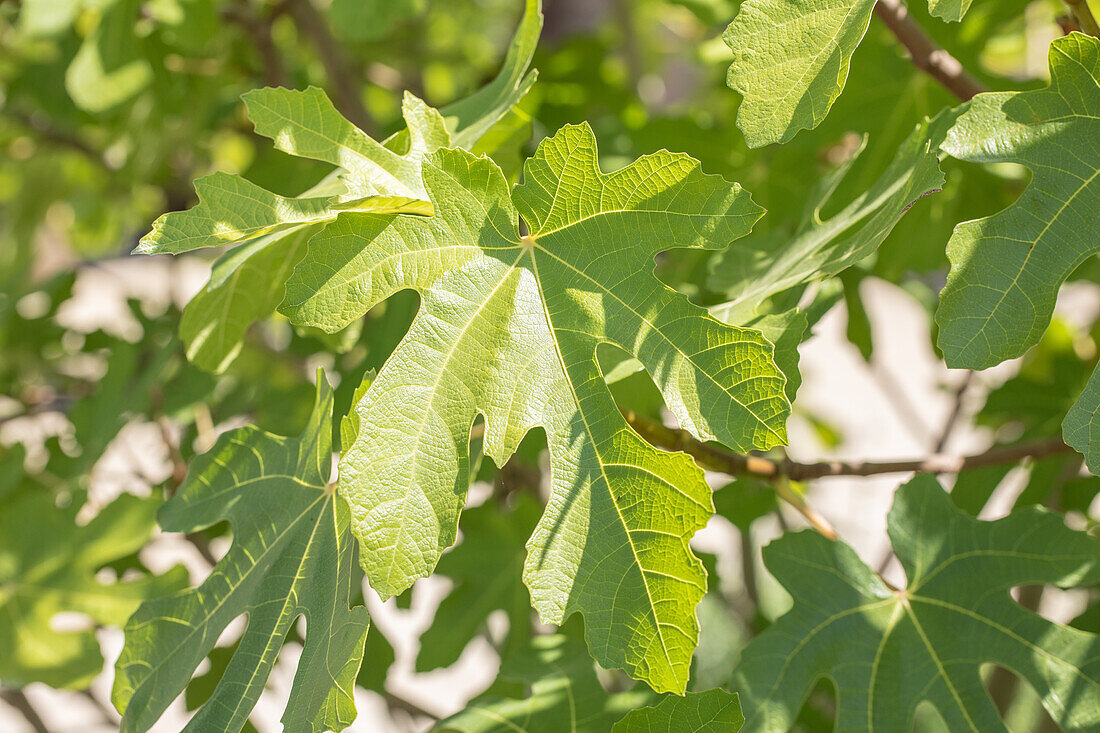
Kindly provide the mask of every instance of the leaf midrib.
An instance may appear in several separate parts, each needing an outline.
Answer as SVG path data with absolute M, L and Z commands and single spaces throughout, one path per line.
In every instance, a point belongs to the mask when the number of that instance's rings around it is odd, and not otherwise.
M 432 395 L 431 404 L 433 408 L 439 386 L 443 378 L 449 371 L 448 367 L 458 351 L 468 330 L 508 280 L 510 275 L 525 254 L 521 249 L 516 259 L 502 274 L 501 277 L 460 330 L 443 360 L 443 365 L 439 370 L 428 392 Z M 410 474 L 410 481 L 401 503 L 400 520 L 398 524 L 400 533 L 392 548 L 390 560 L 387 570 L 387 585 L 393 586 L 393 573 L 396 568 L 398 549 L 402 547 L 408 536 L 406 528 L 409 503 L 408 498 L 414 487 L 419 488 L 417 477 L 419 462 L 413 459 Z M 420 421 L 418 431 L 413 441 L 412 455 L 415 459 L 420 453 L 420 446 L 428 420 Z
M 597 461 L 603 481 L 625 535 L 647 595 L 648 606 L 653 618 L 655 631 L 661 642 L 661 649 L 665 656 L 668 670 L 675 676 L 674 668 L 664 634 L 663 625 L 657 613 L 649 583 L 631 533 L 612 490 L 610 478 L 607 474 L 603 459 L 574 385 L 569 375 L 564 358 L 554 332 L 553 321 L 543 295 L 540 300 L 564 380 L 571 392 L 577 412 L 583 423 Z M 537 262 L 532 248 L 531 253 L 532 270 L 541 295 L 543 291 L 542 282 L 539 274 Z
M 1019 279 L 1028 270 L 1032 257 L 1039 248 L 1039 243 L 1069 207 L 1076 197 L 1100 176 L 1100 166 L 1094 173 L 1082 182 L 1066 199 L 1034 239 L 1020 241 L 1031 245 L 1021 265 L 1009 284 L 998 292 L 1000 296 L 994 306 L 988 310 L 989 315 L 982 318 L 982 323 L 970 338 L 955 352 L 960 355 L 968 351 L 980 335 L 985 337 L 987 325 L 995 321 L 1008 295 L 1014 288 L 1018 288 L 1034 307 L 1034 303 L 1026 291 L 1019 287 Z M 1014 211 L 1020 202 L 1018 198 L 1012 205 L 993 217 L 970 222 L 971 226 L 980 232 L 975 241 L 1000 238 L 1000 234 L 988 234 L 980 229 L 993 224 L 994 220 L 1004 218 L 1003 213 Z M 1081 253 L 1073 264 L 1066 272 L 1066 276 L 1100 249 L 1099 245 Z M 1035 331 L 1034 321 L 1029 328 L 1029 333 L 1024 336 L 1024 349 L 1034 341 L 1029 342 Z M 987 359 L 971 360 L 974 365 L 980 367 L 988 362 Z M 1019 198 L 1025 197 L 1037 183 L 1033 180 L 1028 189 Z M 1022 349 L 1017 344 L 1012 346 L 1014 355 Z M 1060 284 L 1065 278 L 1064 276 L 1057 279 Z
M 760 417 L 757 413 L 734 396 L 729 390 L 724 387 L 706 370 L 702 368 L 659 328 L 627 303 L 609 288 L 593 278 L 589 275 L 547 249 L 538 249 L 572 270 L 618 301 L 623 307 L 661 336 L 670 347 L 680 354 L 683 359 L 734 402 L 739 405 L 773 436 L 776 445 L 785 442 L 783 437 Z M 700 309 L 700 318 L 711 317 L 704 309 Z M 654 286 L 668 288 L 664 284 L 657 281 Z M 535 255 L 532 251 L 532 263 Z M 545 307 L 545 295 L 542 299 Z M 540 293 L 542 288 L 540 280 Z
M 902 602 L 905 610 L 933 662 L 939 672 L 940 677 L 950 692 L 960 711 L 972 730 L 976 733 L 980 732 L 970 715 L 953 683 L 929 638 L 926 634 L 915 613 L 909 604 Z M 871 679 L 871 687 L 875 687 L 875 678 Z M 909 597 L 909 601 L 914 600 Z
M 229 590 L 225 593 L 220 601 L 216 603 L 200 622 L 192 626 L 187 635 L 167 654 L 161 657 L 161 664 L 151 665 L 146 665 L 148 672 L 139 686 L 143 686 L 152 676 L 152 672 L 177 653 L 182 646 L 187 643 L 197 631 L 209 622 L 211 617 L 223 607 L 233 597 L 236 590 L 262 564 L 262 560 L 277 547 L 301 519 L 307 515 L 318 503 L 329 498 L 328 494 L 321 492 L 317 499 L 306 506 L 300 514 L 291 521 L 283 531 L 279 533 L 271 543 L 252 561 L 251 565 L 240 577 L 237 583 L 227 586 Z M 131 688 L 127 703 L 131 700 L 137 688 Z M 134 625 L 133 629 L 142 628 L 143 625 Z M 158 619 L 150 619 L 151 623 Z
M 337 148 L 342 149 L 384 172 L 397 185 L 415 195 L 407 185 L 398 179 L 396 175 L 377 161 L 373 160 L 361 151 L 351 147 L 324 134 L 318 129 L 309 128 L 297 121 L 284 115 L 268 105 L 257 102 L 258 106 L 263 106 L 266 111 L 281 121 L 314 135 L 328 142 Z M 404 166 L 407 160 L 372 140 L 352 125 L 353 130 L 377 147 L 372 152 L 381 151 L 381 155 L 389 157 L 389 165 Z M 319 100 L 315 99 L 318 103 L 316 108 L 319 116 L 324 117 L 319 105 Z
M 265 647 L 265 655 L 272 647 L 271 640 L 280 641 L 283 635 L 279 633 L 288 608 L 291 604 L 291 599 L 299 600 L 297 595 L 294 591 L 302 577 L 302 570 L 305 565 L 327 512 L 324 507 L 320 512 L 299 560 L 295 575 L 289 586 L 290 590 L 287 594 L 279 613 L 279 620 L 272 628 L 268 643 Z M 249 689 L 255 681 L 263 662 L 263 656 L 259 662 L 253 666 L 251 676 L 244 687 L 245 690 Z M 245 695 L 240 695 L 236 706 L 231 714 L 230 719 L 234 718 L 245 701 Z M 324 494 L 325 501 L 332 499 L 332 495 Z M 276 647 L 282 645 L 277 643 Z

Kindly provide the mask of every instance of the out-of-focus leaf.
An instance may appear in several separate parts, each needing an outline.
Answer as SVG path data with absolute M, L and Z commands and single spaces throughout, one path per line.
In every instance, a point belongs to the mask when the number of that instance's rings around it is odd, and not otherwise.
M 1089 378 L 1091 364 L 1078 355 L 1075 344 L 1081 336 L 1076 329 L 1060 319 L 1055 319 L 1050 325 L 1040 342 L 1024 356 L 1017 374 L 988 393 L 984 404 L 975 419 L 981 425 L 997 428 L 1015 424 L 1023 427 L 1022 438 L 1039 439 L 1057 432 L 1064 416 Z
M 388 676 L 388 672 L 395 660 L 395 652 L 389 641 L 379 630 L 377 624 L 372 624 L 366 638 L 363 658 L 368 661 L 360 667 L 355 683 L 359 687 L 381 693 L 385 692 L 385 683 Z
M 1018 373 L 988 393 L 984 404 L 975 416 L 975 423 L 1001 433 L 1007 433 L 1017 442 L 1041 440 L 1057 433 L 1067 410 L 1073 403 L 1088 378 L 1091 363 L 1080 358 L 1076 350 L 1082 336 L 1077 329 L 1055 318 L 1039 343 L 1022 358 Z M 1009 472 L 1018 466 L 1028 475 L 1026 487 L 1017 500 L 1017 506 L 1045 502 L 1053 495 L 1063 495 L 1066 483 L 1079 470 L 1080 458 L 1072 454 L 1061 454 L 1033 460 L 970 469 L 959 473 L 951 493 L 953 502 L 960 508 L 975 516 L 980 512 Z M 1073 505 L 1062 502 L 1061 509 L 1070 510 Z
M 175 377 L 186 378 L 189 374 L 173 371 L 172 366 L 180 364 L 180 345 L 170 330 L 169 319 L 151 319 L 144 317 L 137 301 L 131 301 L 128 305 L 144 331 L 140 342 L 133 343 L 99 332 L 87 335 L 84 349 L 93 353 L 104 353 L 106 357 L 106 371 L 91 393 L 76 402 L 68 413 L 77 447 L 74 453 L 52 449 L 47 469 L 50 473 L 68 480 L 76 479 L 86 473 L 104 453 L 121 428 L 132 418 L 149 412 L 154 391 L 171 393 L 176 384 Z
M 426 0 L 333 0 L 328 10 L 328 17 L 338 36 L 353 42 L 361 42 L 377 40 L 385 37 L 392 30 L 393 26 L 422 14 L 427 6 Z
M 717 590 L 720 585 L 716 568 L 708 567 L 711 589 L 696 608 L 700 626 L 700 639 L 693 658 L 691 684 L 692 690 L 699 691 L 726 684 L 732 675 L 741 651 L 748 639 L 748 633 L 741 619 L 721 592 Z M 735 583 L 742 583 L 739 574 L 731 580 Z
M 928 0 L 929 10 L 931 14 L 946 21 L 955 22 L 961 21 L 972 3 L 972 0 Z
M 75 104 L 89 113 L 102 113 L 132 98 L 150 84 L 153 79 L 153 71 L 141 48 L 141 42 L 134 32 L 134 24 L 140 10 L 140 0 L 113 0 L 104 4 L 98 24 L 84 41 L 69 67 L 65 77 L 65 86 Z
M 846 335 L 849 341 L 858 349 L 864 360 L 870 361 L 873 353 L 873 342 L 870 321 L 860 291 L 860 285 L 865 276 L 854 269 L 850 269 L 843 272 L 840 277 L 843 284 L 844 299 L 847 309 L 848 320 L 846 330 Z
M 524 12 L 501 69 L 497 76 L 487 85 L 470 96 L 445 107 L 441 110 L 451 131 L 453 144 L 457 147 L 469 149 L 507 113 L 514 108 L 530 89 L 537 77 L 536 71 L 528 72 L 543 25 L 542 0 L 526 0 Z
M 55 34 L 70 27 L 84 1 L 82 0 L 24 0 L 21 4 L 19 20 L 19 30 L 30 36 L 46 36 Z
M 951 491 L 951 498 L 956 507 L 971 515 L 976 516 L 980 513 L 1013 466 L 1010 464 L 981 467 L 960 472 Z
M 1084 515 L 1089 516 L 1091 506 L 1100 491 L 1100 477 L 1092 476 L 1074 476 L 1065 481 L 1061 488 L 1060 508 L 1066 511 L 1077 511 Z
M 26 456 L 26 450 L 21 444 L 17 443 L 9 448 L 0 446 L 0 502 L 22 485 L 25 476 L 24 463 Z
M 748 531 L 754 521 L 777 510 L 777 500 L 775 490 L 768 481 L 747 477 L 734 480 L 714 493 L 714 501 L 717 513 L 726 518 L 742 531 Z
M 56 688 L 85 688 L 103 669 L 103 659 L 93 630 L 55 631 L 50 622 L 60 612 L 85 614 L 95 624 L 121 626 L 143 600 L 175 591 L 186 584 L 186 571 L 180 566 L 165 574 L 115 582 L 102 582 L 94 576 L 102 567 L 143 547 L 155 529 L 154 514 L 161 501 L 124 495 L 107 506 L 85 527 L 75 524 L 78 505 L 57 506 L 53 493 L 30 486 L 4 498 L 0 515 L 0 614 L 5 620 L 0 626 L 0 678 L 6 684 L 22 685 L 39 681 Z

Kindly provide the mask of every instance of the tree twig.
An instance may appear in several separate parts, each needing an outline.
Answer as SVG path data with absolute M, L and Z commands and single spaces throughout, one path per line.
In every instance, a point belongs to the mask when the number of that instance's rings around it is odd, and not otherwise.
M 187 474 L 187 464 L 180 450 L 178 443 L 172 433 L 168 419 L 162 412 L 164 396 L 160 387 L 154 387 L 150 394 L 150 416 L 156 424 L 160 437 L 168 452 L 172 469 L 172 473 L 167 482 L 169 496 L 174 495 L 185 479 Z
M 16 689 L 0 689 L 0 699 L 20 712 L 25 719 L 37 733 L 50 733 L 49 729 L 23 691 Z
M 936 44 L 910 15 L 902 0 L 878 0 L 874 8 L 875 13 L 909 52 L 914 65 L 929 75 L 961 100 L 966 101 L 987 89 L 972 76 L 954 56 Z
M 683 430 L 672 429 L 652 420 L 637 415 L 631 411 L 623 411 L 624 417 L 637 432 L 654 445 L 667 449 L 682 451 L 694 457 L 701 468 L 733 475 L 754 475 L 774 480 L 774 490 L 779 497 L 798 512 L 819 532 L 830 539 L 837 539 L 837 534 L 829 522 L 806 503 L 802 496 L 790 487 L 788 479 L 793 477 L 781 470 L 790 462 L 776 462 L 765 458 L 730 453 L 702 443 Z
M 210 543 L 206 536 L 197 532 L 195 533 L 189 533 L 184 535 L 184 539 L 193 546 L 205 562 L 209 564 L 211 568 L 215 567 L 218 563 L 218 559 L 213 553 L 210 547 Z
M 966 394 L 970 386 L 974 376 L 973 370 L 967 370 L 959 385 L 954 389 L 952 408 L 940 431 L 933 448 L 934 454 L 941 454 L 945 448 L 957 425 L 963 409 Z
M 869 476 L 882 474 L 919 472 L 926 473 L 958 473 L 964 470 L 986 466 L 1017 462 L 1025 458 L 1039 458 L 1073 451 L 1063 441 L 1060 436 L 1014 445 L 994 447 L 982 453 L 965 456 L 948 456 L 936 454 L 923 458 L 888 461 L 832 461 L 803 464 L 789 464 L 791 479 L 806 480 L 831 476 Z
M 971 370 L 966 370 L 965 375 L 953 391 L 953 401 L 951 409 L 941 428 L 933 446 L 933 454 L 942 454 L 962 415 L 966 394 L 972 382 L 975 372 Z M 888 543 L 882 556 L 875 568 L 875 573 L 881 576 L 885 573 L 894 557 L 894 549 Z
M 115 169 L 107 161 L 102 153 L 80 137 L 73 133 L 55 126 L 43 114 L 28 114 L 18 110 L 4 109 L 4 115 L 37 134 L 43 140 L 56 146 L 66 148 L 84 155 L 88 160 L 109 171 Z
M 317 10 L 311 0 L 289 0 L 285 7 L 301 33 L 310 39 L 325 69 L 337 108 L 355 125 L 374 137 L 376 133 L 374 121 L 364 106 L 360 97 L 358 86 L 360 75 L 353 73 L 342 52 L 341 47 L 330 31 L 326 20 Z
M 1094 18 L 1092 11 L 1087 0 L 1065 0 L 1066 4 L 1070 6 L 1081 30 L 1095 36 L 1100 36 L 1100 19 Z
M 637 432 L 656 446 L 672 450 L 681 450 L 693 456 L 702 468 L 735 476 L 754 476 L 767 479 L 787 478 L 798 481 L 837 476 L 868 476 L 884 474 L 921 472 L 932 473 L 956 473 L 971 468 L 1015 462 L 1030 457 L 1039 458 L 1073 451 L 1059 436 L 1020 444 L 994 447 L 982 453 L 965 456 L 950 456 L 935 454 L 926 457 L 885 461 L 828 461 L 801 463 L 788 460 L 778 461 L 758 456 L 733 453 L 699 441 L 683 430 L 670 428 L 629 411 L 623 411 L 627 421 Z
M 642 66 L 641 57 L 637 42 L 637 36 L 635 26 L 635 3 L 630 0 L 615 0 L 614 7 L 616 22 L 622 33 L 622 55 L 626 67 L 631 89 L 637 90 L 642 74 Z
M 163 393 L 159 388 L 155 388 L 150 396 L 151 416 L 158 427 L 160 436 L 168 451 L 173 472 L 166 482 L 166 493 L 169 497 L 174 496 L 186 478 L 188 469 L 184 458 L 178 444 L 173 435 L 167 417 L 160 412 L 163 404 Z M 212 567 L 217 565 L 218 559 L 212 552 L 208 538 L 200 532 L 184 534 L 185 540 L 191 544 L 205 561 Z
M 103 703 L 93 694 L 91 690 L 84 690 L 79 693 L 92 704 L 99 712 L 105 722 L 110 725 L 115 725 L 117 714 L 114 710 Z
M 383 690 L 381 694 L 390 709 L 400 709 L 414 716 L 422 717 L 426 717 L 436 721 L 440 720 L 441 716 L 428 710 L 406 698 L 391 692 L 388 690 Z
M 743 583 L 747 596 L 754 609 L 759 607 L 759 596 L 757 584 L 755 561 L 755 546 L 750 528 L 739 529 L 740 539 L 741 568 Z
M 271 26 L 273 18 L 260 16 L 253 12 L 246 0 L 238 0 L 233 7 L 223 9 L 221 13 L 223 18 L 239 26 L 249 36 L 261 59 L 266 82 L 270 86 L 288 86 L 287 78 L 278 49 L 273 39 Z
M 895 379 L 889 368 L 876 359 L 870 366 L 872 378 L 898 418 L 903 428 L 919 443 L 923 443 L 929 439 L 933 430 L 925 422 L 920 413 L 910 401 L 907 390 Z
M 187 466 L 177 442 L 171 434 L 171 429 L 166 417 L 158 415 L 155 419 L 160 436 L 168 451 L 172 468 L 172 472 L 168 484 L 170 494 L 174 494 L 182 484 L 187 474 Z

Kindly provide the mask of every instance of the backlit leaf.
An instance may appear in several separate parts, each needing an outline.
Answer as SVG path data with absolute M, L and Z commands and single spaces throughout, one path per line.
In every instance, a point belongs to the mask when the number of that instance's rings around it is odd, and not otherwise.
M 726 83 L 744 96 L 736 121 L 750 147 L 789 141 L 799 130 L 815 128 L 824 118 L 844 87 L 852 55 L 867 30 L 875 0 L 745 0 L 724 35 L 725 42 L 733 51 L 734 57 Z
M 269 233 L 330 221 L 342 210 L 361 210 L 431 214 L 420 183 L 419 164 L 426 153 L 450 142 L 439 113 L 408 93 L 402 108 L 412 136 L 408 154 L 397 155 L 356 128 L 339 113 L 322 90 L 313 86 L 302 92 L 280 88 L 266 88 L 247 93 L 244 98 L 257 132 L 274 139 L 276 147 L 290 154 L 330 163 L 342 169 L 339 178 L 345 191 L 337 195 L 286 198 L 270 192 L 240 176 L 221 173 L 211 174 L 194 182 L 200 203 L 190 210 L 162 215 L 134 251 L 139 254 L 180 253 L 206 247 L 244 242 Z
M 420 161 L 425 153 L 451 142 L 448 126 L 454 133 L 454 144 L 472 148 L 526 94 L 534 80 L 535 72 L 527 73 L 541 27 L 541 2 L 530 0 L 499 75 L 483 89 L 443 109 L 446 119 L 411 95 L 405 96 L 403 110 L 407 127 L 381 144 L 372 140 L 340 115 L 322 90 L 312 87 L 302 92 L 278 88 L 253 91 L 244 97 L 258 133 L 271 137 L 282 151 L 338 165 L 338 170 L 301 196 L 288 198 L 270 192 L 242 177 L 217 172 L 194 183 L 201 202 L 189 211 L 166 214 L 158 219 L 134 252 L 141 253 L 177 253 L 210 246 L 250 242 L 245 248 L 227 254 L 217 263 L 206 287 L 188 304 L 181 327 L 189 358 L 202 368 L 221 373 L 237 356 L 245 331 L 254 322 L 270 315 L 283 298 L 287 276 L 302 255 L 306 239 L 341 211 L 366 211 L 432 214 L 420 178 Z
M 386 598 L 431 572 L 442 550 L 453 543 L 468 480 L 469 432 L 477 413 L 485 415 L 485 453 L 502 466 L 528 429 L 542 426 L 548 434 L 553 481 L 549 505 L 530 542 L 524 577 L 544 621 L 558 623 L 577 610 L 585 613 L 591 650 L 606 667 L 623 667 L 661 690 L 683 691 L 697 627 L 693 610 L 705 588 L 705 575 L 686 543 L 712 513 L 709 490 L 690 458 L 654 450 L 629 429 L 616 408 L 596 365 L 595 346 L 605 340 L 638 357 L 662 390 L 669 407 L 694 434 L 741 449 L 770 447 L 783 441 L 788 405 L 770 345 L 758 332 L 723 325 L 653 278 L 653 256 L 670 247 L 719 248 L 746 232 L 761 212 L 738 186 L 702 173 L 688 156 L 658 152 L 609 175 L 599 171 L 594 137 L 587 125 L 563 128 L 527 163 L 524 183 L 511 192 L 495 163 L 459 150 L 440 150 L 424 159 L 424 180 L 436 212 L 432 218 L 345 213 L 314 238 L 290 281 L 283 309 L 294 322 L 337 331 L 398 289 L 417 288 L 424 300 L 417 320 L 358 406 L 363 431 L 346 454 L 340 489 L 349 502 L 368 580 Z M 519 234 L 520 215 L 531 233 Z

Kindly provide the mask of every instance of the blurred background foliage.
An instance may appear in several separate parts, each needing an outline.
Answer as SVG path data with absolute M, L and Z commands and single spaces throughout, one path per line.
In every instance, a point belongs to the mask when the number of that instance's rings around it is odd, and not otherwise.
M 400 91 L 409 89 L 437 108 L 472 92 L 495 73 L 522 8 L 509 0 L 333 0 L 327 7 L 299 0 L 254 3 L 247 0 L 71 0 L 6 2 L 0 5 L 0 289 L 3 395 L 5 417 L 76 401 L 81 379 L 68 373 L 67 356 L 113 352 L 143 329 L 130 329 L 123 339 L 95 338 L 60 324 L 75 276 L 125 257 L 158 214 L 194 204 L 192 179 L 216 171 L 238 173 L 276 193 L 295 196 L 325 177 L 327 166 L 280 152 L 253 133 L 238 97 L 258 85 L 323 86 L 341 111 L 377 139 L 400 129 Z M 720 34 L 737 10 L 737 2 L 721 0 L 559 0 L 546 3 L 544 32 L 534 63 L 540 79 L 518 109 L 494 129 L 498 161 L 515 177 L 523 155 L 563 124 L 588 120 L 597 132 L 605 171 L 660 148 L 691 154 L 706 170 L 739 182 L 769 211 L 745 244 L 794 232 L 820 178 L 858 155 L 817 216 L 826 218 L 870 187 L 916 122 L 954 101 L 934 81 L 913 67 L 888 31 L 875 22 L 854 57 L 849 85 L 861 93 L 841 96 L 823 124 L 784 145 L 750 150 L 734 124 L 739 97 L 723 84 L 730 53 Z M 955 222 L 995 212 L 1016 198 L 1025 181 L 1024 169 L 947 161 L 947 194 L 925 198 L 896 228 L 878 252 L 846 275 L 845 295 L 858 322 L 858 280 L 872 274 L 903 285 L 930 305 L 948 267 L 943 246 Z M 241 392 L 284 385 L 304 405 L 311 393 L 278 369 L 340 351 L 333 368 L 353 370 L 343 392 L 367 369 L 379 367 L 410 321 L 416 298 L 401 295 L 337 339 L 292 329 L 277 316 L 255 329 L 244 353 L 214 394 L 233 395 L 223 410 L 209 405 L 217 422 L 246 407 L 270 404 Z M 1065 21 L 1064 7 L 1054 0 L 978 0 L 962 24 L 935 22 L 917 2 L 910 12 L 993 90 L 1043 85 L 1046 47 Z M 667 282 L 707 305 L 721 302 L 724 294 L 707 289 L 707 272 L 719 259 L 701 251 L 661 256 L 658 272 Z M 167 333 L 196 284 L 192 281 L 140 308 Z M 304 415 L 304 407 L 270 415 L 269 429 L 281 431 Z M 271 369 L 273 380 L 248 379 L 255 369 Z M 179 348 L 156 342 L 149 349 Z
M 252 328 L 240 357 L 218 377 L 188 364 L 178 334 L 181 308 L 202 283 L 213 254 L 157 260 L 135 277 L 127 256 L 158 214 L 194 205 L 193 179 L 215 171 L 235 172 L 281 195 L 297 195 L 325 177 L 328 167 L 279 152 L 251 131 L 239 95 L 259 86 L 323 87 L 344 114 L 377 140 L 401 128 L 400 93 L 407 88 L 438 108 L 477 89 L 496 73 L 522 8 L 512 0 L 0 0 L 0 501 L 47 495 L 75 532 L 121 492 L 172 493 L 189 458 L 209 447 L 220 430 L 249 421 L 278 434 L 295 434 L 309 413 L 314 392 L 306 377 L 322 364 L 337 386 L 336 413 L 346 412 L 364 373 L 381 366 L 415 314 L 416 296 L 400 294 L 336 337 L 292 327 L 277 314 Z M 497 162 L 515 178 L 522 158 L 562 125 L 588 120 L 596 131 L 605 171 L 662 147 L 699 158 L 704 170 L 741 183 L 768 211 L 751 240 L 784 237 L 797 229 L 820 178 L 858 156 L 817 215 L 826 218 L 868 189 L 917 122 L 956 100 L 911 64 L 892 35 L 875 21 L 853 59 L 848 87 L 823 123 L 785 145 L 750 150 L 734 122 L 740 98 L 724 84 L 730 53 L 720 36 L 738 8 L 737 0 L 546 0 L 544 32 L 533 65 L 540 74 L 531 94 L 491 132 Z M 479 539 L 456 547 L 438 570 L 455 582 L 449 615 L 462 633 L 425 632 L 438 641 L 416 660 L 420 672 L 451 664 L 474 636 L 488 637 L 502 655 L 529 642 L 532 614 L 514 562 L 480 573 L 478 544 L 520 549 L 537 512 L 524 488 L 539 487 L 539 441 L 531 440 L 503 470 L 481 461 L 478 476 L 492 488 L 483 506 L 464 515 L 462 527 Z M 1023 168 L 947 161 L 946 192 L 919 201 L 875 254 L 851 270 L 829 297 L 846 301 L 849 337 L 867 359 L 874 349 L 859 293 L 862 279 L 873 276 L 900 285 L 931 313 L 948 268 L 943 248 L 955 223 L 999 210 L 1017 197 L 1027 179 Z M 1060 0 L 976 0 L 961 24 L 930 19 L 922 2 L 909 7 L 920 24 L 992 90 L 1035 88 L 1046 83 L 1046 47 L 1070 23 Z M 1005 440 L 1052 434 L 1096 362 L 1096 331 L 1088 324 L 1058 323 L 1025 361 L 1018 375 L 990 394 L 977 420 Z M 699 612 L 703 631 L 692 683 L 703 689 L 726 682 L 743 640 L 766 625 L 777 609 L 756 596 L 750 568 L 715 581 Z M 661 256 L 657 271 L 668 284 L 707 306 L 725 299 L 708 276 L 722 258 L 696 250 Z M 1057 499 L 1026 490 L 1021 500 L 1086 512 L 1097 481 L 1074 477 L 1073 454 L 1034 464 L 1029 471 L 1060 476 Z M 151 431 L 151 468 L 124 481 L 97 473 L 121 432 L 136 427 Z M 773 491 L 742 481 L 715 494 L 718 511 L 742 531 L 776 507 Z M 954 500 L 976 514 L 1011 466 L 963 473 Z M 0 676 L 15 686 L 47 678 L 56 686 L 86 687 L 89 676 L 11 665 Z M 127 557 L 105 557 L 98 570 L 111 580 L 164 573 L 131 548 Z M 387 642 L 373 631 L 361 685 L 383 692 Z M 661 398 L 646 384 L 615 387 L 623 407 L 656 416 Z M 821 689 L 803 714 L 807 731 L 829 724 L 828 689 Z M 53 610 L 14 609 L 12 625 L 39 633 Z M 50 666 L 95 667 L 99 652 L 86 644 Z M 0 580 L 14 572 L 3 558 L 33 555 L 12 538 L 0 538 Z M 491 631 L 487 618 L 496 608 L 507 611 L 512 631 Z M 201 704 L 210 676 L 196 678 L 187 702 Z M 814 417 L 823 443 L 840 442 L 827 420 Z M 202 555 L 224 529 L 191 538 Z M 603 680 L 613 691 L 625 681 L 610 673 Z M 514 583 L 482 587 L 498 575 Z

